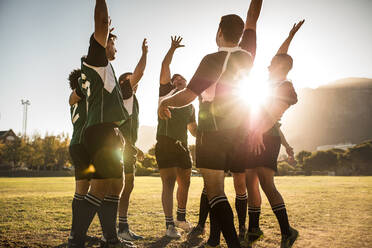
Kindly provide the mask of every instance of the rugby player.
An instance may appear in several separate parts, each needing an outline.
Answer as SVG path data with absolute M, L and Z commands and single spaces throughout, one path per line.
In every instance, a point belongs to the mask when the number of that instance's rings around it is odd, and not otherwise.
M 71 119 L 73 126 L 73 132 L 69 147 L 70 157 L 75 170 L 75 192 L 72 204 L 72 223 L 71 230 L 68 242 L 70 247 L 72 246 L 74 234 L 77 225 L 78 213 L 77 208 L 84 199 L 89 189 L 89 181 L 91 177 L 91 171 L 89 171 L 90 159 L 88 154 L 82 142 L 82 138 L 83 128 L 85 124 L 87 112 L 85 97 L 80 88 L 78 82 L 81 75 L 81 69 L 75 69 L 70 73 L 68 78 L 70 87 L 73 91 L 69 98 Z
M 172 117 L 166 120 L 159 118 L 157 130 L 157 142 L 155 148 L 155 154 L 162 182 L 162 203 L 166 221 L 166 236 L 173 238 L 179 238 L 180 234 L 175 227 L 179 227 L 186 231 L 190 231 L 192 227 L 190 223 L 186 221 L 186 209 L 192 164 L 190 154 L 187 143 L 187 129 L 195 137 L 197 128 L 195 117 L 195 109 L 189 102 L 182 107 L 170 110 Z M 171 37 L 171 46 L 162 63 L 160 78 L 159 101 L 165 98 L 173 95 L 182 90 L 186 87 L 186 81 L 184 77 L 179 74 L 174 74 L 171 78 L 170 66 L 175 50 L 185 45 L 181 45 L 182 37 Z M 178 185 L 177 192 L 177 202 L 178 204 L 176 221 L 173 220 L 173 193 L 176 180 Z
M 267 197 L 279 223 L 282 237 L 281 244 L 281 248 L 290 248 L 298 237 L 298 231 L 290 226 L 283 198 L 277 189 L 274 182 L 274 175 L 277 170 L 277 160 L 282 141 L 279 120 L 286 110 L 292 105 L 297 103 L 297 95 L 292 84 L 287 78 L 288 72 L 292 69 L 293 61 L 292 57 L 287 54 L 289 46 L 294 36 L 305 21 L 303 20 L 293 26 L 288 37 L 281 46 L 268 67 L 271 92 L 269 102 L 258 119 L 251 118 L 252 124 L 248 137 L 249 151 L 246 162 L 246 177 L 249 199 L 249 226 L 245 242 L 250 245 L 260 238 L 263 234 L 259 227 L 259 220 L 261 200 L 259 189 L 259 183 Z
M 98 212 L 102 227 L 103 235 L 103 247 L 135 247 L 129 242 L 124 243 L 117 237 L 116 224 L 119 197 L 123 184 L 123 178 L 122 149 L 124 142 L 118 127 L 127 120 L 129 116 L 124 107 L 120 87 L 117 81 L 112 67 L 110 61 L 114 60 L 116 52 L 115 43 L 116 36 L 111 34 L 110 25 L 111 22 L 108 13 L 107 5 L 105 0 L 96 0 L 94 19 L 94 32 L 90 39 L 90 44 L 87 56 L 82 58 L 81 63 L 81 79 L 79 82 L 87 101 L 87 118 L 83 135 L 83 143 L 89 155 L 94 171 L 90 184 L 90 188 L 84 199 L 77 208 L 77 221 L 78 225 L 74 231 L 73 243 L 75 247 L 84 247 L 84 242 L 86 237 L 86 233 L 93 219 L 94 215 Z
M 139 114 L 139 106 L 136 94 L 139 82 L 143 75 L 146 65 L 148 49 L 147 42 L 145 38 L 142 43 L 142 55 L 133 73 L 131 72 L 126 72 L 119 77 L 119 82 L 124 101 L 124 105 L 126 108 L 130 117 L 120 128 L 125 140 L 125 144 L 123 156 L 124 158 L 124 171 L 125 177 L 124 184 L 124 188 L 120 198 L 119 207 L 119 227 L 118 236 L 123 239 L 132 241 L 135 240 L 143 239 L 143 237 L 136 234 L 129 229 L 128 218 L 127 218 L 130 196 L 134 186 L 134 178 L 137 158 L 142 161 L 144 157 L 143 152 L 138 148 L 135 145 L 138 136 L 139 120 L 138 118 Z
M 246 24 L 238 15 L 227 15 L 222 17 L 219 26 L 216 37 L 216 41 L 219 51 L 208 55 L 203 58 L 195 74 L 185 89 L 174 95 L 163 100 L 160 105 L 158 111 L 160 118 L 167 119 L 173 117 L 169 107 L 182 107 L 192 102 L 196 97 L 200 96 L 198 135 L 196 145 L 196 165 L 202 173 L 209 201 L 211 224 L 220 228 L 227 243 L 228 247 L 240 247 L 240 243 L 234 226 L 232 210 L 224 191 L 224 170 L 232 170 L 234 166 L 241 167 L 234 160 L 235 147 L 241 135 L 238 131 L 242 123 L 242 117 L 240 106 L 243 104 L 235 94 L 242 77 L 249 73 L 252 67 L 256 48 L 256 25 L 262 5 L 262 0 L 252 0 L 248 12 Z M 206 243 L 203 247 L 215 247 L 218 245 Z

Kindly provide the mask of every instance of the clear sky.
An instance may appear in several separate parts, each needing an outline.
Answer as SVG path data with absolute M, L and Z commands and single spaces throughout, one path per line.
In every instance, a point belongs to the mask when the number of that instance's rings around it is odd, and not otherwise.
M 89 38 L 93 31 L 94 0 L 0 0 L 0 130 L 12 129 L 17 132 L 22 131 L 22 110 L 21 99 L 28 99 L 32 103 L 29 109 L 28 134 L 39 131 L 42 135 L 46 132 L 57 134 L 62 132 L 71 133 L 72 126 L 70 120 L 68 97 L 70 93 L 67 80 L 69 72 L 80 65 L 80 57 L 87 53 Z M 290 76 L 296 88 L 313 87 L 344 77 L 372 77 L 372 0 L 265 0 L 258 25 L 258 45 L 257 56 L 253 73 L 265 79 L 267 66 L 281 43 L 286 37 L 293 23 L 305 17 L 306 22 L 293 41 L 289 53 L 293 56 L 295 64 Z M 170 45 L 170 35 L 183 35 L 185 47 L 176 51 L 171 68 L 172 73 L 179 73 L 190 79 L 203 56 L 217 50 L 215 38 L 220 16 L 232 13 L 240 15 L 245 20 L 250 0 L 137 0 L 133 1 L 115 0 L 108 0 L 109 12 L 118 38 L 116 45 L 118 51 L 117 58 L 113 63 L 117 76 L 124 72 L 133 70 L 141 54 L 141 42 L 146 36 L 149 45 L 148 64 L 137 94 L 140 104 L 140 125 L 156 125 L 157 121 L 156 115 L 159 77 L 161 62 Z

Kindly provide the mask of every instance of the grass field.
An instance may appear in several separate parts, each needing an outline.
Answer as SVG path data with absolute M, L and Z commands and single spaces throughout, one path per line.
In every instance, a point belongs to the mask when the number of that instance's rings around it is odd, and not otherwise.
M 332 248 L 351 248 L 372 247 L 372 177 L 276 177 L 278 187 L 285 199 L 291 224 L 300 231 L 300 236 L 295 246 L 299 248 L 323 247 Z M 71 204 L 74 188 L 74 178 L 0 178 L 0 247 L 66 247 L 66 242 L 69 232 L 71 217 Z M 133 230 L 144 236 L 145 240 L 137 243 L 139 247 L 192 247 L 200 243 L 203 239 L 187 241 L 185 233 L 180 240 L 169 240 L 163 237 L 165 229 L 164 218 L 160 201 L 161 189 L 160 177 L 137 177 L 134 191 L 132 195 L 128 219 Z M 264 196 L 261 217 L 261 227 L 265 234 L 264 239 L 257 243 L 255 247 L 262 248 L 280 247 L 280 236 L 279 227 L 267 201 Z M 199 198 L 202 187 L 202 179 L 198 177 L 193 177 L 190 190 L 187 216 L 189 220 L 195 223 L 198 217 Z M 226 178 L 226 191 L 232 207 L 235 195 L 232 182 L 232 178 Z M 100 227 L 96 217 L 89 231 L 90 235 L 100 236 Z M 93 243 L 93 247 L 99 246 Z

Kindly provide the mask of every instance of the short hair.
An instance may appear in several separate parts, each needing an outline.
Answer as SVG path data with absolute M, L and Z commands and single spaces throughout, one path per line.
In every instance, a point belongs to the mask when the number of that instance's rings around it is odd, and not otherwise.
M 124 81 L 124 78 L 128 76 L 134 74 L 131 72 L 125 72 L 127 73 L 123 73 L 119 78 L 119 84 L 123 79 Z
M 177 76 L 179 76 L 186 81 L 186 79 L 181 75 L 176 73 L 176 74 L 173 75 L 171 79 L 172 84 L 174 80 Z
M 273 58 L 273 62 L 279 63 L 284 67 L 282 68 L 288 72 L 292 69 L 293 65 L 293 58 L 289 55 L 285 53 L 279 53 L 281 54 L 276 54 Z
M 78 87 L 78 81 L 81 76 L 81 69 L 74 69 L 69 75 L 68 79 L 69 83 L 71 89 L 74 90 Z
M 244 22 L 239 16 L 234 14 L 229 14 L 231 15 L 226 15 L 221 17 L 221 22 L 220 20 L 219 28 L 221 31 L 225 40 L 229 42 L 238 43 L 243 33 L 244 27 Z

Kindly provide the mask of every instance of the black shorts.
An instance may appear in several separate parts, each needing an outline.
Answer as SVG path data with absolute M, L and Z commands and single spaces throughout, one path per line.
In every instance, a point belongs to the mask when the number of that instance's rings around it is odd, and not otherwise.
M 124 173 L 127 174 L 131 174 L 135 173 L 136 165 L 136 161 L 137 149 L 131 144 L 127 142 L 126 141 L 124 148 L 123 158 L 124 160 Z
M 158 136 L 155 148 L 155 153 L 156 159 L 159 169 L 171 168 L 176 167 L 183 169 L 189 169 L 192 167 L 192 163 L 189 150 L 186 144 L 180 142 L 168 137 L 164 136 Z
M 239 162 L 237 155 L 237 147 L 239 147 L 238 136 L 238 129 L 228 129 L 230 130 L 212 131 L 204 132 L 200 132 L 196 140 L 196 167 L 216 170 L 220 170 L 229 171 L 235 173 L 240 173 L 244 172 L 244 165 Z
M 75 169 L 75 179 L 78 180 L 90 180 L 92 177 L 92 173 L 89 169 L 90 162 L 90 158 L 88 153 L 84 145 L 82 144 L 74 144 L 69 147 L 69 151 L 72 163 Z
M 111 123 L 104 123 L 88 127 L 85 131 L 83 140 L 92 162 L 92 164 L 94 167 L 94 174 L 92 178 L 97 179 L 122 178 L 123 174 L 123 159 L 122 159 L 124 140 L 117 126 Z
M 251 153 L 247 152 L 246 151 L 245 164 L 245 168 L 248 169 L 253 169 L 259 167 L 264 167 L 269 168 L 277 172 L 277 161 L 281 145 L 281 140 L 280 136 L 263 135 L 263 141 L 265 146 L 265 150 L 259 155 L 257 156 Z

